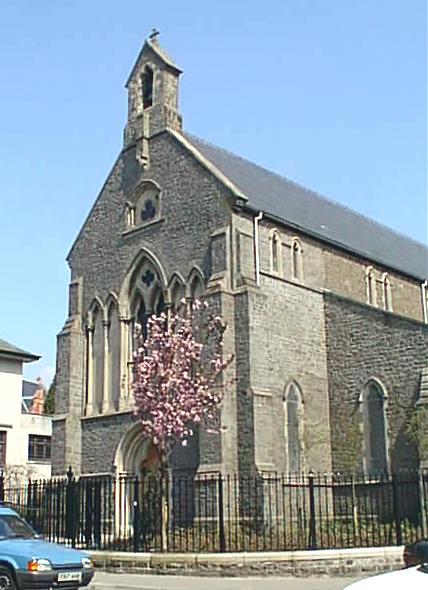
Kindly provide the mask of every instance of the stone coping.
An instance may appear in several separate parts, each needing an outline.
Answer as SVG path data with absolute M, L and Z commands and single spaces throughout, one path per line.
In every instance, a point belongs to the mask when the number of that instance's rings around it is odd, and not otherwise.
M 403 568 L 403 547 L 381 547 L 377 548 L 331 549 L 325 550 L 270 552 L 208 553 L 166 553 L 144 552 L 140 553 L 113 551 L 89 551 L 97 567 L 106 571 L 125 572 L 191 575 L 239 576 L 251 575 L 329 575 L 346 575 Z

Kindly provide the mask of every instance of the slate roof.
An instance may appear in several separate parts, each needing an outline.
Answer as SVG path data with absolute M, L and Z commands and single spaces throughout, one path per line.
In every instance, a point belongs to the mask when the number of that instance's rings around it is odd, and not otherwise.
M 255 210 L 264 212 L 288 224 L 304 231 L 314 236 L 371 260 L 424 281 L 428 275 L 428 247 L 394 231 L 340 204 L 249 161 L 186 133 L 186 139 L 248 198 L 247 205 Z
M 4 356 L 13 357 L 25 361 L 34 361 L 39 359 L 40 357 L 25 351 L 6 341 L 0 338 L 0 356 Z

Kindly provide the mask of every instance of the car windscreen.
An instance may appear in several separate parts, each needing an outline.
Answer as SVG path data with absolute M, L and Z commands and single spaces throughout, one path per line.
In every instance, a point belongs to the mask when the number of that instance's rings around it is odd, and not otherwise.
M 4 514 L 0 516 L 0 539 L 9 538 L 31 538 L 35 536 L 35 533 L 31 527 L 22 519 L 16 515 L 12 514 Z

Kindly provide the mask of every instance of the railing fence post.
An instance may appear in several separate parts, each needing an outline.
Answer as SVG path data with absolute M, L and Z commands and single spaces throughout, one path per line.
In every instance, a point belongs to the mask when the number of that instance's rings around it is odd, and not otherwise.
M 396 543 L 398 546 L 402 544 L 401 517 L 400 513 L 399 496 L 399 490 L 398 488 L 399 484 L 397 480 L 397 475 L 392 473 L 392 482 L 393 502 L 394 518 L 396 534 Z
M 4 475 L 3 470 L 0 469 L 0 502 L 4 502 L 5 493 L 4 484 Z
M 218 507 L 219 541 L 219 552 L 225 552 L 226 550 L 225 528 L 224 525 L 224 508 L 223 485 L 223 478 L 221 472 L 218 477 Z
M 314 481 L 315 477 L 313 472 L 309 472 L 309 478 L 309 530 L 308 549 L 317 549 L 316 530 L 316 521 L 315 498 L 315 488 Z
M 139 551 L 141 529 L 140 524 L 139 494 L 139 480 L 137 476 L 134 478 L 133 491 L 133 547 L 135 553 Z
M 76 511 L 76 497 L 75 499 L 76 491 L 76 484 L 72 470 L 71 465 L 67 471 L 66 498 L 66 537 L 71 541 L 72 547 L 75 547 L 76 541 L 77 516 Z

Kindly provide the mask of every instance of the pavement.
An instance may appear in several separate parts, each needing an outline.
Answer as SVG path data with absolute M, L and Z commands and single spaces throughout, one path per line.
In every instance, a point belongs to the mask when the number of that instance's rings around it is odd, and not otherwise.
M 334 578 L 326 576 L 321 578 L 310 577 L 306 578 L 292 577 L 274 577 L 220 578 L 208 577 L 172 576 L 137 574 L 113 574 L 102 572 L 97 572 L 88 590 L 133 590 L 137 588 L 141 590 L 343 590 L 348 584 L 362 578 Z

